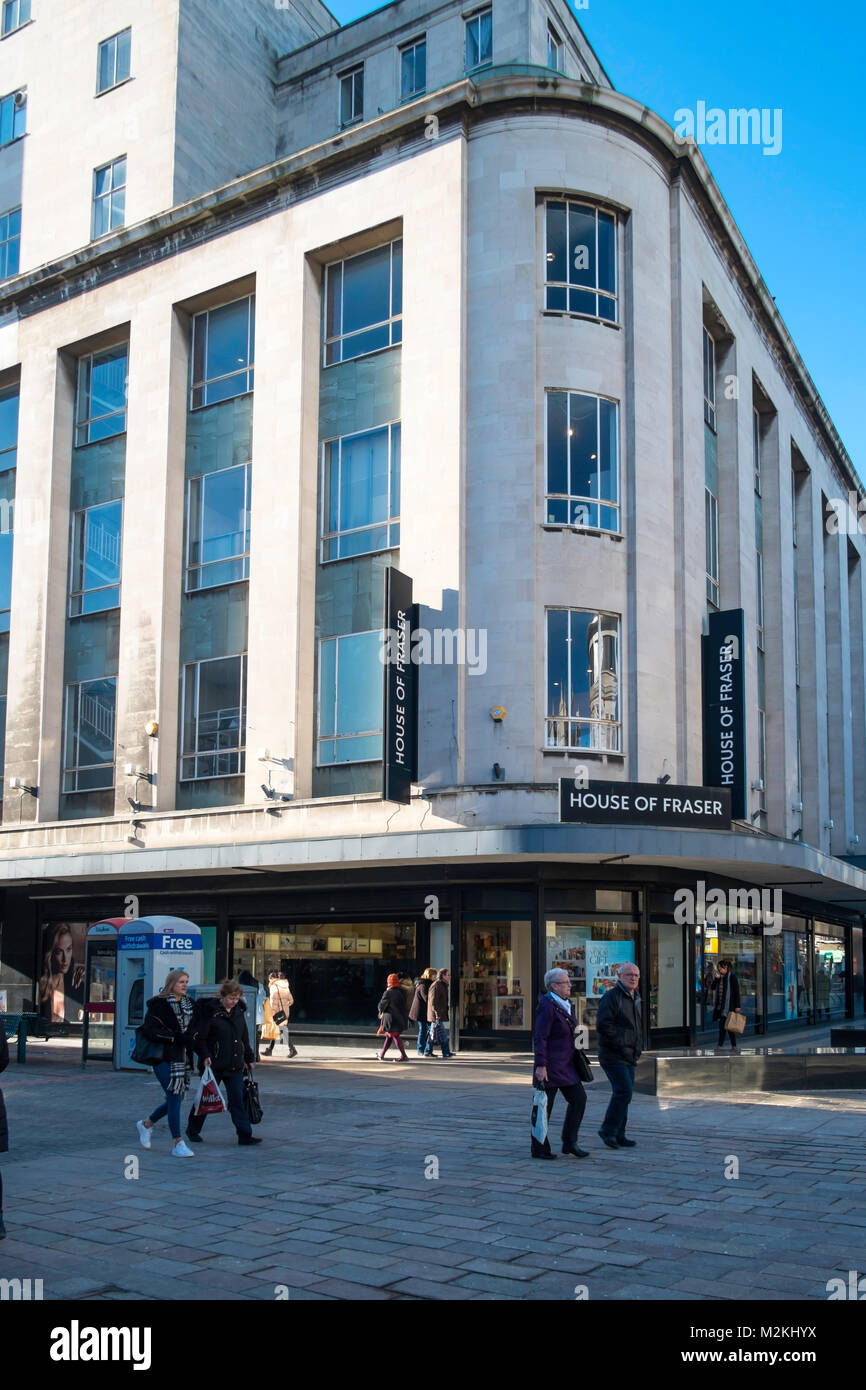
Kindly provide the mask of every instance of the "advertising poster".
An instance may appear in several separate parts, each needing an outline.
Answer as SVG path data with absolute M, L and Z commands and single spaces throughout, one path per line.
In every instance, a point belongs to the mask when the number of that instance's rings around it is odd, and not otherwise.
M 600 942 L 589 940 L 586 944 L 585 962 L 586 976 L 586 995 L 587 1001 L 593 998 L 597 1000 L 616 984 L 616 972 L 623 964 L 635 962 L 634 943 L 627 941 L 608 941 Z
M 85 944 L 88 924 L 83 922 L 53 922 L 43 926 L 40 977 L 38 985 L 38 1004 L 40 1016 L 54 1022 L 79 1023 L 83 1020 Z

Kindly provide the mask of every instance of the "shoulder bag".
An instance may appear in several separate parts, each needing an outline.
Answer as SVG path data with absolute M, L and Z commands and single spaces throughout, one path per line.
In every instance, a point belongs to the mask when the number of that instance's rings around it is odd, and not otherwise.
M 140 1025 L 135 1031 L 135 1036 L 133 1044 L 130 1050 L 130 1059 L 135 1062 L 146 1065 L 153 1065 L 164 1060 L 164 1047 L 162 1043 L 152 1041 L 144 1035 L 142 1027 Z

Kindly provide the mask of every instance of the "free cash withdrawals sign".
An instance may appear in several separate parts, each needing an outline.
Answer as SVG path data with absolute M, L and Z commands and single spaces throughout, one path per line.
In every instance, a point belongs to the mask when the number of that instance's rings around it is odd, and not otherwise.
M 385 638 L 383 652 L 385 663 L 384 698 L 383 799 L 403 803 L 410 802 L 412 783 L 417 777 L 418 669 L 411 659 L 411 636 L 415 614 L 412 601 L 412 579 L 390 566 L 385 572 Z
M 722 789 L 658 783 L 628 783 L 591 779 L 586 787 L 576 786 L 573 777 L 560 780 L 560 821 L 573 823 L 654 825 L 675 828 L 731 829 L 731 793 Z
M 703 776 L 705 787 L 724 787 L 731 792 L 731 816 L 736 819 L 746 818 L 746 775 L 744 661 L 744 611 L 740 609 L 709 614 L 708 633 L 702 637 L 703 711 Z

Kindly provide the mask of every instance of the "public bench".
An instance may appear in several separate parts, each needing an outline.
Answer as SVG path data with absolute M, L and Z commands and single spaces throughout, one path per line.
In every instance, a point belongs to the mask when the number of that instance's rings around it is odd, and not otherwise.
M 39 1037 L 47 1040 L 51 1038 L 68 1036 L 70 1031 L 68 1024 L 64 1022 L 54 1022 L 41 1018 L 37 1013 L 5 1013 L 0 1015 L 6 1036 L 10 1038 L 17 1034 L 17 1047 L 16 1058 L 19 1063 L 26 1063 L 26 1045 L 28 1037 Z

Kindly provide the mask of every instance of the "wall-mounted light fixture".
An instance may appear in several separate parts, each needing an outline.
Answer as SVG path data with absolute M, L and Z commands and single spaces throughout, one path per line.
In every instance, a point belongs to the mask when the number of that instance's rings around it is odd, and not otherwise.
M 12 776 L 8 780 L 8 785 L 10 789 L 17 790 L 30 795 L 36 798 L 39 794 L 39 787 L 23 783 L 20 778 Z

